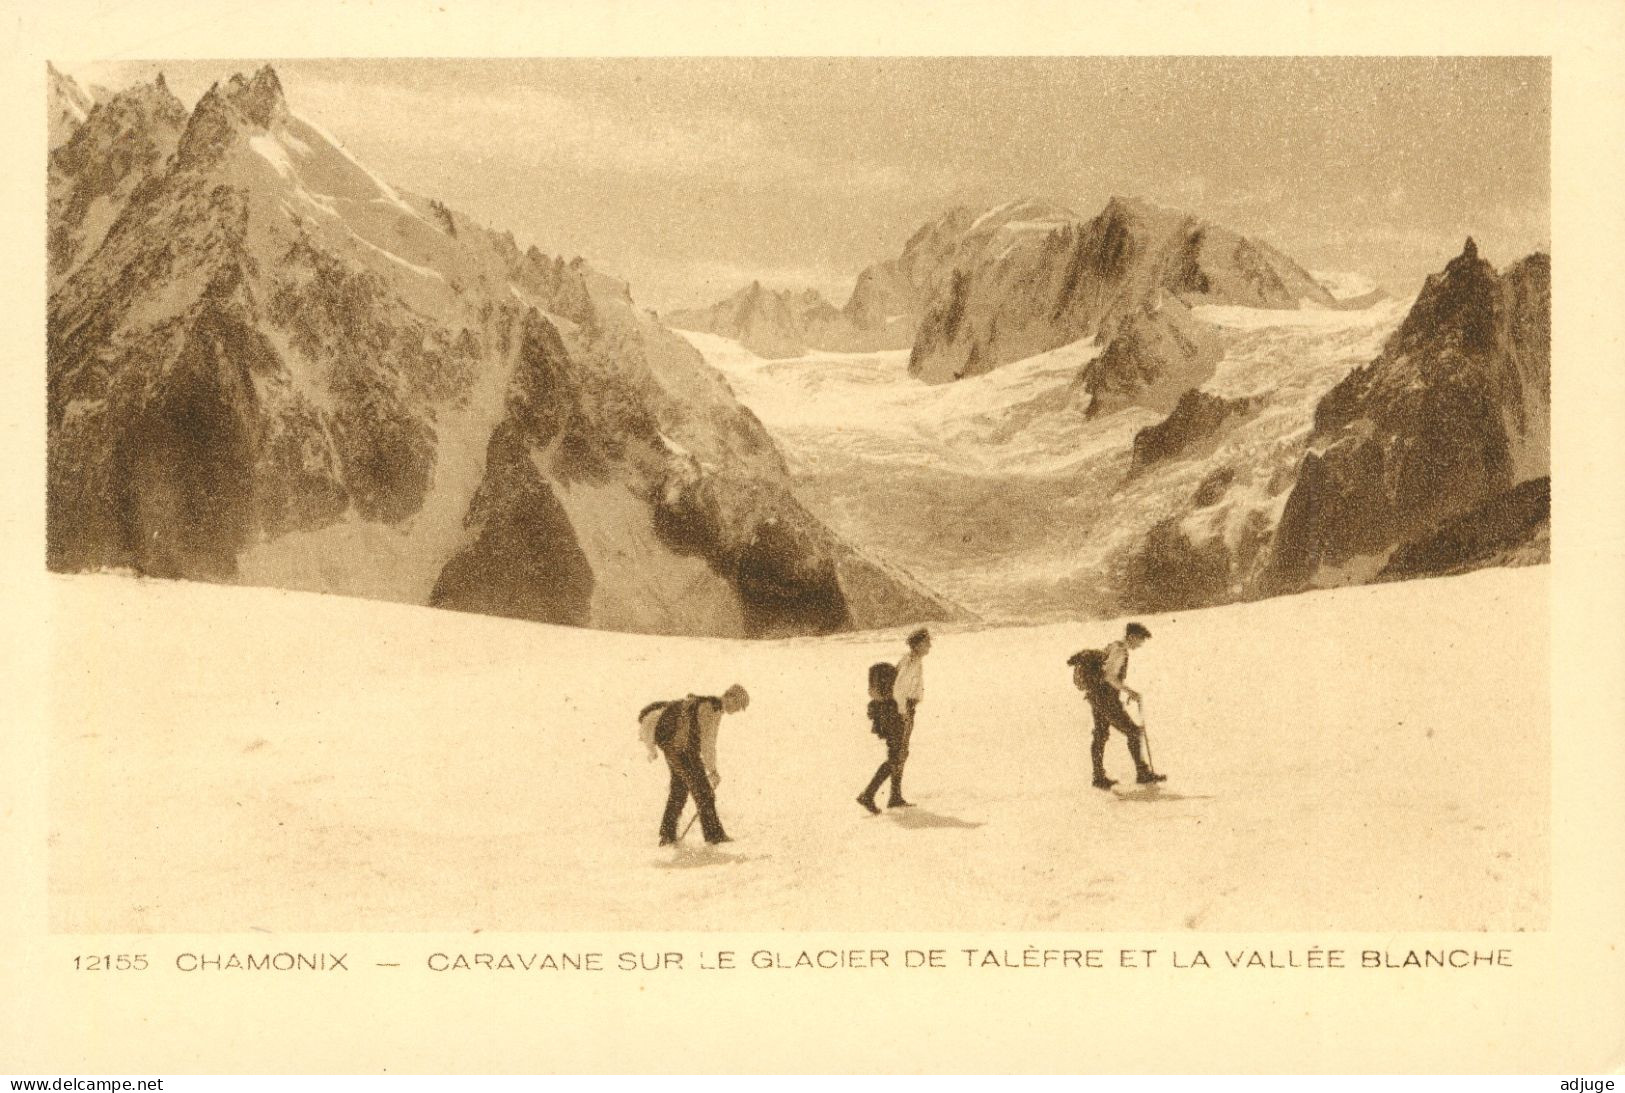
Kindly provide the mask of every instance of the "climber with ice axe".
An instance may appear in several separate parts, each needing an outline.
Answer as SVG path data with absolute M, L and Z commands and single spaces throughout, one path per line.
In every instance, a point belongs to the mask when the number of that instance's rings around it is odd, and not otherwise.
M 1074 683 L 1088 697 L 1093 717 L 1091 748 L 1094 787 L 1108 791 L 1115 783 L 1105 772 L 1104 755 L 1110 729 L 1114 727 L 1125 734 L 1130 754 L 1136 766 L 1136 781 L 1141 784 L 1153 784 L 1165 781 L 1165 776 L 1154 771 L 1149 760 L 1149 740 L 1146 734 L 1144 705 L 1140 695 L 1125 683 L 1130 651 L 1140 647 L 1152 634 L 1139 622 L 1129 622 L 1122 639 L 1112 642 L 1103 650 L 1085 650 L 1074 655 L 1068 662 L 1074 669 Z M 1141 720 L 1137 723 L 1127 714 L 1124 701 L 1134 701 L 1140 710 Z
M 723 713 L 737 713 L 747 708 L 750 698 L 743 687 L 735 683 L 719 697 L 689 695 L 683 699 L 651 703 L 639 713 L 640 738 L 647 749 L 650 762 L 663 752 L 670 771 L 669 794 L 660 825 L 659 840 L 662 847 L 678 842 L 677 822 L 689 797 L 693 797 L 706 843 L 712 844 L 732 841 L 723 828 L 715 805 L 715 788 L 720 782 L 716 757 L 716 740 Z

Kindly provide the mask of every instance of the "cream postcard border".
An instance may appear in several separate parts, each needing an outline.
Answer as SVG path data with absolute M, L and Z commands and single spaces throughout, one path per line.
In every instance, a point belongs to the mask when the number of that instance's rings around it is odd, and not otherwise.
M 656 3 L 376 2 L 173 0 L 164 3 L 4 0 L 5 162 L 0 441 L 7 476 L 0 500 L 6 713 L 0 740 L 0 873 L 9 884 L 0 912 L 0 1074 L 368 1072 L 1496 1072 L 1596 1074 L 1625 1068 L 1625 690 L 1625 495 L 1620 424 L 1625 411 L 1625 5 L 1612 2 L 1146 1 L 1117 3 L 733 2 Z M 830 971 L 504 978 L 357 975 L 313 978 L 87 977 L 71 972 L 73 954 L 127 949 L 126 939 L 50 935 L 45 910 L 49 611 L 44 563 L 44 63 L 47 58 L 786 55 L 1405 54 L 1540 55 L 1553 58 L 1553 817 L 1552 927 L 1536 934 L 1256 935 L 613 934 L 506 937 L 508 947 L 709 952 L 719 949 L 1061 947 L 1125 950 L 1505 948 L 1510 968 L 1181 974 L 1171 969 Z M 357 934 L 278 938 L 278 948 L 347 952 L 357 966 L 468 948 L 468 937 Z M 233 937 L 163 935 L 148 947 L 230 951 Z

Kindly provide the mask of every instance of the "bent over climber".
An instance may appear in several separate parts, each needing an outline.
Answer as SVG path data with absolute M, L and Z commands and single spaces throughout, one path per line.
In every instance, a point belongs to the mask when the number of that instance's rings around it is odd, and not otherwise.
M 1077 654 L 1069 661 L 1074 667 L 1074 682 L 1084 691 L 1090 705 L 1093 719 L 1091 754 L 1093 769 L 1093 787 L 1109 790 L 1117 782 L 1107 777 L 1104 766 L 1104 755 L 1111 728 L 1116 728 L 1126 736 L 1128 749 L 1136 768 L 1136 782 L 1144 784 L 1166 781 L 1165 776 L 1152 771 L 1143 754 L 1143 728 L 1128 715 L 1123 701 L 1140 702 L 1140 695 L 1126 684 L 1129 654 L 1151 637 L 1150 631 L 1138 622 L 1129 622 L 1122 639 L 1112 642 L 1103 650 L 1087 650 Z
M 740 712 L 749 705 L 749 696 L 743 687 L 735 683 L 721 697 L 689 695 L 683 699 L 652 704 L 639 713 L 640 737 L 648 748 L 651 762 L 658 751 L 665 756 L 671 775 L 668 796 L 660 824 L 659 839 L 661 847 L 677 842 L 677 822 L 690 795 L 694 798 L 705 841 L 714 844 L 732 841 L 724 830 L 716 810 L 715 789 L 720 782 L 716 756 L 716 742 L 722 714 Z

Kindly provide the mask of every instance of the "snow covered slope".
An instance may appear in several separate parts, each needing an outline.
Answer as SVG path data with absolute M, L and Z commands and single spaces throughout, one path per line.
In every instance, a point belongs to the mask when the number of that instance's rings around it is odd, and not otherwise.
M 1186 303 L 1168 292 L 1105 338 L 1086 338 L 941 386 L 915 382 L 899 354 L 816 354 L 768 362 L 720 338 L 689 335 L 786 448 L 802 497 L 845 536 L 912 570 L 985 617 L 1026 621 L 1211 605 L 1300 590 L 1547 558 L 1543 481 L 1549 469 L 1549 258 L 1535 253 L 1498 274 L 1467 241 L 1464 252 L 1430 280 L 1414 303 L 1372 296 L 1367 306 L 1288 308 Z M 1484 505 L 1495 535 L 1444 531 Z
M 1320 397 L 1358 366 L 1371 360 L 1406 312 L 1404 303 L 1388 301 L 1365 310 L 1291 310 L 1204 306 L 1190 310 L 1217 346 L 1211 374 L 1200 390 L 1233 410 L 1209 429 L 1134 403 L 1091 419 L 1082 378 L 1103 351 L 1088 338 L 945 386 L 923 384 L 908 375 L 907 353 L 827 354 L 770 362 L 716 336 L 686 335 L 730 380 L 741 401 L 756 413 L 786 452 L 800 497 L 839 533 L 907 569 L 985 617 L 1028 621 L 1239 598 L 1255 569 L 1285 501 Z M 1227 553 L 1198 566 L 1149 564 L 1142 549 L 1160 525 L 1198 544 L 1221 543 Z M 1158 429 L 1160 445 L 1135 445 L 1142 431 Z
M 47 127 L 49 148 L 53 150 L 66 142 L 87 118 L 95 103 L 93 97 L 79 86 L 73 78 L 62 73 L 47 61 Z
M 1274 248 L 1194 216 L 1141 200 L 1114 197 L 1099 215 L 1086 221 L 1066 210 L 1030 198 L 990 210 L 973 222 L 958 245 L 950 278 L 939 283 L 920 322 L 910 359 L 910 372 L 932 383 L 974 375 L 1089 336 L 1109 343 L 1123 325 L 1170 296 L 1187 305 L 1236 305 L 1270 309 L 1331 306 L 1336 302 L 1306 271 Z
M 1548 569 L 1538 567 L 1316 593 L 1146 620 L 1156 636 L 1135 658 L 1130 679 L 1146 693 L 1156 763 L 1171 776 L 1161 793 L 1118 797 L 1088 788 L 1087 717 L 1063 662 L 1069 652 L 1113 637 L 1116 623 L 939 632 L 907 778 L 917 810 L 869 817 L 852 800 L 882 755 L 863 718 L 865 666 L 900 651 L 897 633 L 750 642 L 601 633 L 308 594 L 83 575 L 52 578 L 50 902 L 53 929 L 69 931 L 696 930 L 1540 930 L 1549 910 Z M 720 811 L 737 842 L 715 851 L 655 847 L 667 773 L 637 746 L 634 714 L 645 701 L 740 682 L 752 691 L 752 706 L 722 725 Z M 1107 757 L 1117 776 L 1129 771 L 1120 737 Z
M 51 159 L 47 563 L 59 572 L 123 567 L 147 574 L 327 591 L 608 629 L 749 636 L 823 632 L 956 616 L 956 609 L 836 537 L 793 497 L 774 441 L 690 347 L 635 306 L 628 287 L 576 261 L 553 260 L 434 201 L 397 190 L 289 106 L 277 74 L 270 67 L 212 86 L 189 116 L 160 79 L 101 103 Z
M 932 383 L 971 376 L 1090 337 L 1109 344 L 1123 327 L 1135 325 L 1134 352 L 1152 373 L 1163 371 L 1169 344 L 1185 335 L 1174 311 L 1204 303 L 1287 309 L 1341 306 L 1324 286 L 1271 246 L 1190 215 L 1139 200 L 1114 197 L 1101 214 L 1087 220 L 1061 206 L 1029 196 L 978 211 L 956 206 L 919 228 L 896 257 L 863 269 L 845 306 L 838 312 L 816 292 L 770 291 L 755 283 L 709 308 L 674 312 L 664 317 L 675 328 L 733 338 L 762 357 L 781 358 L 817 352 L 866 352 L 910 348 L 909 372 Z M 1122 384 L 1131 397 L 1136 385 Z

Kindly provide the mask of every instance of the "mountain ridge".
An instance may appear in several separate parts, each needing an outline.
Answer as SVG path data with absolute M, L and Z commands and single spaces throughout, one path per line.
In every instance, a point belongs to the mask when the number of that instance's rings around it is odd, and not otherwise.
M 97 216 L 110 220 L 97 245 L 64 246 L 48 314 L 48 565 L 57 570 L 128 568 L 140 573 L 346 592 L 570 624 L 656 632 L 770 636 L 958 616 L 958 609 L 836 537 L 796 501 L 775 442 L 688 345 L 637 309 L 626 286 L 579 262 L 552 258 L 377 177 L 324 130 L 291 111 L 274 68 L 215 83 L 187 115 L 159 81 L 127 95 L 120 109 L 98 107 L 53 160 L 53 239 L 90 240 Z M 78 199 L 132 134 L 147 140 L 103 205 Z M 673 536 L 662 513 L 693 496 L 711 499 L 689 514 L 690 536 Z
M 1550 473 L 1550 257 L 1539 251 L 1497 272 L 1468 237 L 1461 253 L 1428 279 L 1408 315 L 1375 361 L 1351 374 L 1319 403 L 1297 484 L 1286 505 L 1271 567 L 1271 587 L 1284 590 L 1341 581 L 1349 570 L 1380 570 L 1395 550 L 1515 485 Z
M 1165 296 L 1188 306 L 1213 303 L 1272 308 L 1335 305 L 1335 301 L 1309 274 L 1275 249 L 1187 213 L 1136 199 L 1113 195 L 1101 213 L 1085 222 L 1073 216 L 1034 220 L 1007 219 L 992 232 L 972 230 L 956 263 L 952 282 L 929 305 L 910 355 L 910 372 L 931 383 L 973 375 L 1086 337 L 1108 346 L 1124 324 L 1141 317 L 1155 323 Z
M 1112 196 L 1101 213 L 1089 220 L 1042 198 L 1025 196 L 977 211 L 956 205 L 914 230 L 898 256 L 864 268 L 840 313 L 812 290 L 764 290 L 756 283 L 706 309 L 687 309 L 665 316 L 674 327 L 730 337 L 765 359 L 793 357 L 817 350 L 843 352 L 909 348 L 911 374 L 931 383 L 963 378 L 1085 338 L 1097 338 L 1109 351 L 1081 378 L 1087 412 L 1096 415 L 1143 397 L 1152 408 L 1165 408 L 1202 379 L 1211 360 L 1198 330 L 1180 316 L 1191 307 L 1214 303 L 1267 307 L 1364 307 L 1381 298 L 1375 288 L 1357 299 L 1339 299 L 1313 276 L 1267 243 L 1246 238 L 1194 215 L 1125 196 Z

